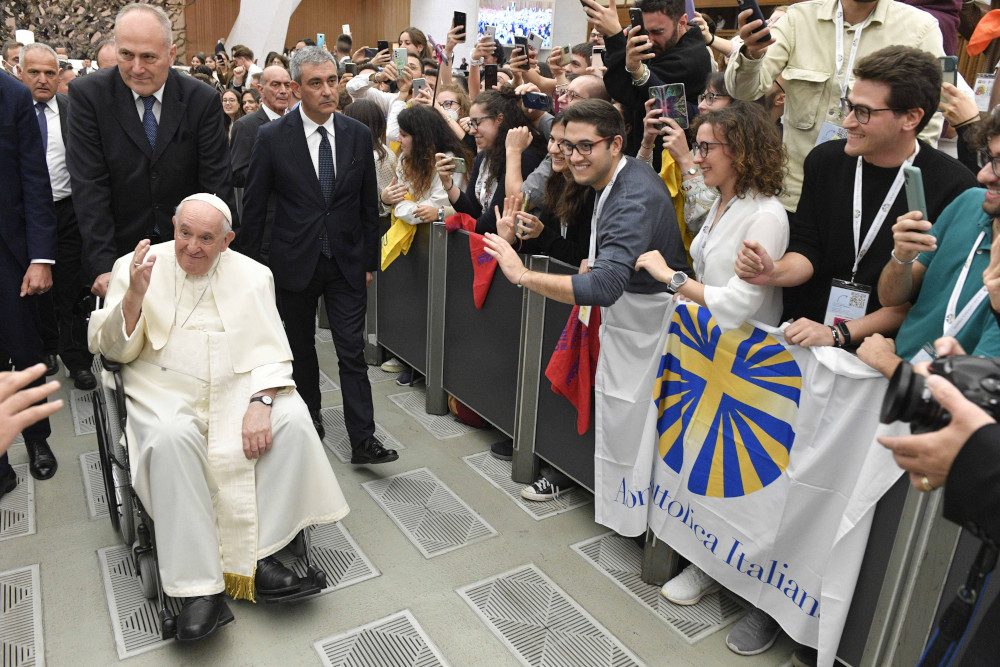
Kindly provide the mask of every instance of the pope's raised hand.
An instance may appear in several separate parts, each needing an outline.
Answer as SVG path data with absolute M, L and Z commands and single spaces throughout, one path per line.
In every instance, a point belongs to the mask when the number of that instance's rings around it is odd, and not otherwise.
M 136 247 L 129 270 L 129 285 L 128 290 L 133 297 L 141 300 L 149 287 L 152 269 L 157 257 L 149 253 L 151 241 L 144 238 Z

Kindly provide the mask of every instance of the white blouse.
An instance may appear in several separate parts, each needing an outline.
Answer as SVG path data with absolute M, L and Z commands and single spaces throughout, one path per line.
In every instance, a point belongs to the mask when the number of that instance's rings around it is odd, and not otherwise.
M 708 212 L 701 230 L 692 242 L 690 250 L 693 261 L 696 279 L 705 285 L 705 303 L 722 330 L 737 328 L 749 319 L 773 326 L 778 326 L 782 311 L 781 287 L 752 285 L 735 276 L 734 263 L 745 239 L 759 242 L 775 261 L 783 256 L 789 241 L 789 226 L 786 212 L 778 199 L 750 192 L 743 199 L 735 198 L 719 220 L 713 223 L 721 200 L 717 200 Z

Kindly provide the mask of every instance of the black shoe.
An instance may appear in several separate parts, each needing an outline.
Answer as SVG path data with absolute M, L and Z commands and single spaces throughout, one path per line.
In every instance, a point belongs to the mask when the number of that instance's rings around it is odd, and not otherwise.
M 310 411 L 310 415 L 312 419 L 313 425 L 321 441 L 325 439 L 325 429 L 323 425 L 321 417 L 318 411 L 314 412 Z
M 96 386 L 96 379 L 89 369 L 84 368 L 75 371 L 71 371 L 71 376 L 74 381 L 74 386 L 80 390 L 93 390 Z
M 818 653 L 816 649 L 805 646 L 800 646 L 793 652 L 792 663 L 794 667 L 816 667 L 818 660 Z
M 269 556 L 257 561 L 255 580 L 256 593 L 263 595 L 275 595 L 291 593 L 301 589 L 301 583 L 299 577 L 292 571 L 286 567 L 274 556 Z
M 202 639 L 213 633 L 216 629 L 233 621 L 234 617 L 224 599 L 224 593 L 220 593 L 212 595 L 184 598 L 182 609 L 176 618 L 176 638 L 181 641 L 194 641 Z
M 398 453 L 394 450 L 384 448 L 381 442 L 375 436 L 371 436 L 358 444 L 352 446 L 352 453 L 351 464 L 379 464 L 395 461 L 399 458 Z
M 29 456 L 29 470 L 34 478 L 40 480 L 45 480 L 51 478 L 57 470 L 58 464 L 52 451 L 45 439 L 38 439 L 36 440 L 27 440 L 25 443 Z
M 490 452 L 493 457 L 500 460 L 511 461 L 513 452 L 513 442 L 510 438 L 505 440 L 492 444 L 490 448 Z
M 44 354 L 44 362 L 47 368 L 45 375 L 50 376 L 56 374 L 59 369 L 59 363 L 56 354 Z
M 16 473 L 12 467 L 8 467 L 8 471 L 4 476 L 0 477 L 0 500 L 5 495 L 15 489 L 18 483 L 17 477 Z
M 417 386 L 424 383 L 424 377 L 412 368 L 409 368 L 401 372 L 396 379 L 396 384 L 400 386 Z

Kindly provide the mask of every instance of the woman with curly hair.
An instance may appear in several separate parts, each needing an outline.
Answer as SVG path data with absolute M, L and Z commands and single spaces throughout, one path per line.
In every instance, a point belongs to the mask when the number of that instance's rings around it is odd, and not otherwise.
M 492 90 L 481 93 L 472 105 L 468 122 L 469 132 L 475 139 L 478 152 L 470 172 L 466 191 L 462 191 L 453 179 L 455 164 L 451 157 L 438 153 L 435 166 L 451 203 L 457 212 L 465 213 L 477 219 L 476 233 L 497 233 L 495 207 L 501 206 L 506 195 L 505 190 L 506 137 L 509 130 L 518 127 L 528 127 L 533 139 L 521 155 L 521 172 L 524 179 L 539 166 L 544 156 L 545 142 L 541 135 L 533 128 L 512 88 L 508 87 L 500 91 Z
M 465 148 L 450 129 L 438 111 L 426 105 L 415 105 L 404 109 L 398 114 L 400 148 L 395 180 L 381 192 L 381 200 L 384 205 L 393 207 L 393 212 L 396 217 L 412 224 L 433 222 L 437 218 L 439 210 L 449 204 L 448 196 L 439 178 L 435 178 L 435 154 L 442 154 L 449 157 L 469 158 Z
M 698 117 L 693 125 L 697 137 L 695 163 L 700 166 L 706 185 L 718 189 L 720 196 L 708 211 L 703 225 L 690 247 L 695 276 L 686 280 L 676 293 L 709 309 L 723 330 L 740 327 L 748 319 L 775 326 L 779 323 L 782 307 L 781 288 L 748 284 L 736 276 L 734 268 L 735 259 L 745 239 L 759 240 L 775 258 L 784 254 L 789 238 L 787 214 L 776 197 L 782 190 L 786 159 L 780 134 L 763 110 L 754 104 L 712 111 Z M 635 268 L 645 269 L 660 282 L 670 282 L 674 273 L 657 250 L 641 255 Z

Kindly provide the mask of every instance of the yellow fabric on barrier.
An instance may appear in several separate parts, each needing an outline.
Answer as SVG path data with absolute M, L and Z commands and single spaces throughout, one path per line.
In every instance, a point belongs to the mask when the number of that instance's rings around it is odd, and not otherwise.
M 381 255 L 381 270 L 385 270 L 400 254 L 407 254 L 416 231 L 416 227 L 398 218 L 391 212 L 391 225 L 388 231 L 382 236 Z M 403 199 L 413 201 L 409 191 Z
M 679 228 L 686 252 L 689 265 L 693 262 L 689 250 L 695 235 L 689 231 L 685 222 L 684 212 L 685 196 L 682 189 L 683 177 L 680 168 L 668 150 L 663 148 L 660 176 L 668 188 L 676 214 Z

